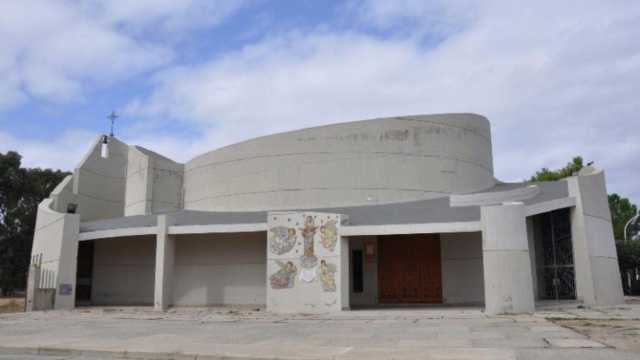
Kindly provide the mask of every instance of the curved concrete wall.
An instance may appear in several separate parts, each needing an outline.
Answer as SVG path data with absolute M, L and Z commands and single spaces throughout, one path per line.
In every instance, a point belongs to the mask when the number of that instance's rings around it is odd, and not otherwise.
M 490 126 L 487 118 L 472 114 L 444 114 L 386 118 L 353 122 L 317 127 L 262 137 L 236 144 L 201 155 L 185 165 L 184 208 L 197 210 L 232 211 L 294 209 L 357 205 L 422 199 L 482 190 L 494 186 Z

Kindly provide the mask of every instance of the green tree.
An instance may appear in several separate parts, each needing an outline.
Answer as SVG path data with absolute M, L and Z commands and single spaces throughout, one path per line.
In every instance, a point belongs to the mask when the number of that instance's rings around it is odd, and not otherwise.
M 571 162 L 567 163 L 565 167 L 555 170 L 550 170 L 547 168 L 543 168 L 530 178 L 530 181 L 534 182 L 547 181 L 556 181 L 571 176 L 575 173 L 579 171 L 584 167 L 583 162 L 583 158 L 580 156 L 578 156 L 573 158 Z
M 621 197 L 618 194 L 614 193 L 608 195 L 609 204 L 614 232 L 614 236 L 616 240 L 624 240 L 624 228 L 627 223 L 637 212 L 637 206 L 629 201 L 629 199 Z
M 30 169 L 21 167 L 21 157 L 18 153 L 11 151 L 5 154 L 0 153 L 0 290 L 5 294 L 24 288 L 26 280 L 26 275 L 29 265 L 38 204 L 43 200 L 68 173 L 38 168 Z

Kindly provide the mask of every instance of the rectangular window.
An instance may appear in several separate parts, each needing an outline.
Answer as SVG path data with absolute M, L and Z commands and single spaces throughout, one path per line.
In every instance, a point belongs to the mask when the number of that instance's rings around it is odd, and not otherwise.
M 353 293 L 363 293 L 363 251 L 358 249 L 359 250 L 352 250 L 352 260 L 353 268 L 352 275 Z

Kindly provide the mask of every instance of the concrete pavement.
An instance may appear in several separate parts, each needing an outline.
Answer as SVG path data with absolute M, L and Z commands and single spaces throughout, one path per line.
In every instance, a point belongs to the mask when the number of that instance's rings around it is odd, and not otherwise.
M 546 320 L 544 316 L 560 318 L 593 312 L 601 316 L 633 318 L 640 314 L 639 304 L 607 309 L 550 309 L 532 316 L 513 316 L 487 317 L 477 308 L 441 308 L 350 311 L 332 315 L 276 315 L 248 309 L 210 308 L 204 309 L 186 308 L 160 313 L 147 308 L 115 308 L 0 315 L 0 354 L 53 355 L 71 358 L 79 356 L 98 358 L 118 357 L 158 359 L 427 359 L 575 359 L 638 359 L 638 353 L 611 348 L 605 341 L 597 341 Z

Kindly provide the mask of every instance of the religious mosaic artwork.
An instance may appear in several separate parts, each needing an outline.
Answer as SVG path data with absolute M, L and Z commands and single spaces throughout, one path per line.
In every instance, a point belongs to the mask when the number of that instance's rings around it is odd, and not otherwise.
M 271 252 L 277 255 L 281 255 L 286 253 L 292 250 L 295 245 L 296 241 L 296 231 L 294 228 L 290 228 L 283 226 L 279 226 L 269 229 L 269 245 Z
M 328 292 L 335 292 L 336 290 L 335 276 L 336 270 L 336 265 L 329 263 L 324 260 L 321 260 L 320 265 L 320 277 L 323 291 Z
M 315 256 L 314 245 L 314 237 L 317 229 L 314 218 L 311 216 L 306 216 L 304 224 L 304 228 L 300 229 L 302 234 L 303 240 L 303 246 L 304 252 L 300 259 L 302 268 L 310 269 L 316 266 L 318 261 L 317 257 Z
M 270 284 L 273 289 L 285 289 L 294 287 L 295 279 L 297 271 L 297 267 L 290 261 L 285 263 L 280 261 L 276 261 L 276 262 L 280 268 L 278 271 L 270 276 Z
M 336 220 L 329 220 L 324 224 L 320 227 L 321 243 L 324 248 L 332 252 L 334 251 L 337 241 L 337 225 Z

